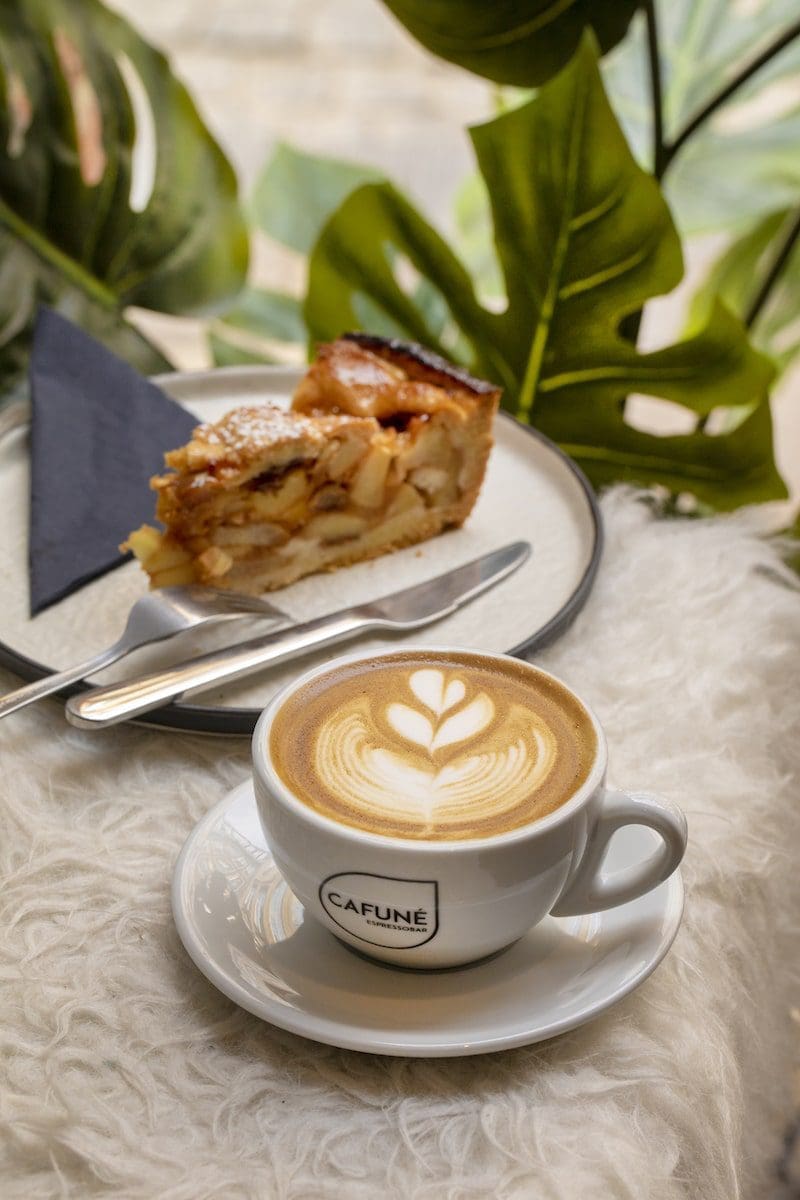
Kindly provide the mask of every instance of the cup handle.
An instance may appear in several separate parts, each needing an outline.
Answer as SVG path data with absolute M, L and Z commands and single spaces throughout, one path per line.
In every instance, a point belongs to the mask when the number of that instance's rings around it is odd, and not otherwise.
M 600 812 L 578 867 L 552 911 L 552 915 L 559 917 L 599 912 L 632 900 L 653 889 L 671 875 L 681 862 L 687 843 L 687 824 L 683 813 L 669 802 L 646 793 L 605 790 L 602 798 Z M 633 823 L 653 828 L 662 838 L 661 845 L 650 855 L 641 861 L 611 873 L 602 873 L 601 868 L 610 839 L 617 830 Z

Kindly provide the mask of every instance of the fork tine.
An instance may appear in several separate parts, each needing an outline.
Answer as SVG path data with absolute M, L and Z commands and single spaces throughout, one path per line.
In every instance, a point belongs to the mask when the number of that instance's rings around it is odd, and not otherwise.
M 260 613 L 278 616 L 287 617 L 286 613 L 271 601 L 258 597 L 220 590 L 220 597 L 225 605 L 233 611 L 248 612 L 256 615 Z
M 269 615 L 286 620 L 291 620 L 290 616 L 273 603 L 262 597 L 249 595 L 207 585 L 192 584 L 188 585 L 176 585 L 162 589 L 158 589 L 148 594 L 157 599 L 160 594 L 168 605 L 176 604 L 180 607 L 182 601 L 199 604 L 207 613 L 214 608 L 218 616 L 248 614 L 255 616 L 262 615 Z
M 236 593 L 229 593 L 228 596 L 232 606 L 249 611 L 258 611 L 275 612 L 280 613 L 281 611 L 274 603 L 261 597 L 256 597 L 248 596 Z

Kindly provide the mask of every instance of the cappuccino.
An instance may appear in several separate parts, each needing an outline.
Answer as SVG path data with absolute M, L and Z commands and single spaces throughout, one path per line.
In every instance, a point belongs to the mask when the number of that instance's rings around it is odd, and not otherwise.
M 290 695 L 275 715 L 269 737 L 270 754 L 279 778 L 299 800 L 324 816 L 369 833 L 403 839 L 440 841 L 487 838 L 514 830 L 551 813 L 569 799 L 587 779 L 598 750 L 594 724 L 581 702 L 557 681 L 516 660 L 465 653 L 416 650 L 347 663 L 315 677 Z

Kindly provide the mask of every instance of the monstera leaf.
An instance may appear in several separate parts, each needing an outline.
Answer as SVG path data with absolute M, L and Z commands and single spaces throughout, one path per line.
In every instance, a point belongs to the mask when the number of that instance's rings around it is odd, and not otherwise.
M 165 58 L 97 0 L 22 0 L 0 6 L 0 295 L 0 375 L 7 388 L 25 367 L 29 331 L 37 302 L 43 301 L 64 312 L 144 371 L 165 367 L 166 359 L 124 320 L 123 309 L 132 305 L 174 313 L 195 312 L 225 303 L 241 288 L 247 264 L 247 233 L 237 202 L 233 170 L 203 124 L 188 93 L 173 76 Z
M 796 83 L 800 66 L 799 37 L 763 65 L 710 120 L 699 128 L 680 150 L 665 177 L 665 193 L 683 234 L 727 229 L 740 231 L 779 207 L 795 203 L 800 189 L 800 111 Z M 666 141 L 672 141 L 704 105 L 759 53 L 798 20 L 798 0 L 761 0 L 757 3 L 732 3 L 728 0 L 656 0 Z M 606 89 L 632 148 L 641 162 L 651 167 L 651 110 L 644 23 L 634 22 L 629 35 L 602 63 Z
M 302 253 L 310 251 L 324 222 L 354 188 L 366 182 L 379 180 L 382 174 L 375 168 L 331 157 L 310 154 L 286 143 L 279 142 L 257 180 L 252 203 L 254 219 L 259 228 L 282 244 Z
M 639 0 L 516 0 L 389 0 L 384 0 L 388 8 L 424 46 L 438 56 L 496 82 L 523 86 L 540 85 L 563 67 L 574 51 L 587 27 L 592 27 L 603 52 L 615 45 L 623 38 Z
M 288 294 L 260 287 L 249 287 L 241 295 L 234 306 L 210 326 L 208 334 L 211 353 L 216 366 L 277 362 L 287 356 L 276 353 L 288 345 L 298 347 L 305 345 L 307 335 L 300 300 Z
M 690 319 L 695 324 L 704 317 L 715 298 L 720 298 L 736 313 L 744 317 L 751 304 L 779 243 L 798 218 L 796 212 L 780 209 L 759 221 L 741 237 L 733 241 L 713 266 L 703 284 L 693 298 Z M 800 327 L 797 322 L 800 309 L 800 239 L 789 255 L 764 307 L 753 324 L 751 335 L 754 344 L 771 356 L 782 371 L 800 351 Z
M 251 206 L 254 224 L 276 242 L 300 254 L 308 254 L 324 223 L 351 191 L 363 183 L 382 179 L 381 173 L 373 168 L 325 156 L 312 155 L 285 143 L 279 143 L 257 179 Z M 305 345 L 307 336 L 299 300 L 287 293 L 251 287 L 239 297 L 235 305 L 213 324 L 209 332 L 209 344 L 214 362 L 219 366 L 284 360 L 293 357 L 293 350 Z
M 527 104 L 471 131 L 479 166 L 489 194 L 497 249 L 506 292 L 503 312 L 480 304 L 465 268 L 442 239 L 390 184 L 366 185 L 349 196 L 325 226 L 311 257 L 305 316 L 312 338 L 330 339 L 350 327 L 365 327 L 377 308 L 383 315 L 383 327 L 430 344 L 503 385 L 505 407 L 553 437 L 582 465 L 596 484 L 622 479 L 663 485 L 721 509 L 785 494 L 772 458 L 770 417 L 766 393 L 774 369 L 749 343 L 740 321 L 717 303 L 704 329 L 685 342 L 643 354 L 618 334 L 621 320 L 653 296 L 671 290 L 682 275 L 678 237 L 656 182 L 636 165 L 604 94 L 593 39 L 588 34 L 568 67 Z M 667 438 L 644 433 L 627 422 L 624 400 L 632 392 L 672 402 L 691 429 Z M 416 300 L 422 278 L 437 292 L 448 318 L 435 329 Z M 715 436 L 705 417 L 735 405 L 737 426 Z

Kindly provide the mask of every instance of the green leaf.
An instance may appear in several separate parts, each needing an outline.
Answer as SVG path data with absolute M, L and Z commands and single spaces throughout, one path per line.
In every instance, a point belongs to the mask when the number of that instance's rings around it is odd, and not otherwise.
M 305 315 L 312 338 L 329 339 L 358 324 L 365 302 L 380 310 L 390 331 L 426 343 L 503 385 L 505 407 L 561 443 L 598 485 L 617 478 L 665 486 L 720 509 L 785 494 L 772 459 L 767 389 L 774 369 L 749 343 L 740 321 L 717 304 L 704 328 L 689 340 L 643 355 L 617 332 L 622 319 L 652 297 L 671 290 L 682 276 L 678 237 L 656 182 L 636 165 L 605 96 L 591 39 L 587 37 L 568 67 L 527 104 L 471 131 L 480 169 L 489 194 L 498 257 L 504 275 L 507 307 L 493 312 L 480 303 L 463 264 L 403 196 L 388 184 L 364 186 L 350 196 L 327 223 L 311 257 Z M 635 430 L 625 419 L 624 400 L 631 393 L 642 393 L 680 405 L 694 431 L 678 437 L 661 437 Z M 446 332 L 438 333 L 414 296 L 420 277 L 428 280 L 447 309 Z M 715 436 L 702 427 L 700 418 L 734 405 L 750 414 L 736 428 Z
M 218 327 L 213 324 L 208 334 L 209 346 L 214 364 L 219 367 L 249 365 L 261 365 L 265 363 L 272 363 L 277 360 L 265 353 L 255 352 L 230 340 L 217 331 Z
M 775 254 L 795 216 L 791 210 L 781 209 L 760 220 L 741 237 L 733 241 L 713 265 L 704 282 L 694 296 L 690 310 L 690 323 L 695 324 L 701 320 L 716 296 L 720 298 L 737 314 L 744 317 Z M 800 241 L 790 253 L 774 286 L 751 331 L 752 342 L 774 359 L 780 370 L 785 369 L 800 349 Z
M 715 414 L 729 431 L 717 434 L 707 433 L 699 420 L 691 433 L 658 437 L 631 427 L 614 401 L 624 386 L 625 372 L 602 381 L 598 391 L 588 394 L 563 395 L 559 409 L 542 414 L 536 425 L 559 443 L 582 466 L 597 487 L 617 481 L 661 485 L 674 494 L 688 493 L 712 509 L 727 510 L 785 496 L 787 492 L 774 464 L 771 413 L 765 390 L 772 375 L 770 364 L 748 345 L 739 321 L 718 304 L 701 335 L 649 355 L 637 355 L 628 383 L 638 392 L 670 399 L 702 418 Z M 731 404 L 733 387 L 741 403 Z
M 467 272 L 443 240 L 391 184 L 367 184 L 350 195 L 324 228 L 309 261 L 309 280 L 304 315 L 312 340 L 331 340 L 347 329 L 368 328 L 387 336 L 411 337 L 447 356 L 448 348 L 441 339 L 440 323 L 431 319 L 429 306 L 420 306 L 415 295 L 419 278 L 427 279 L 430 291 L 438 295 L 446 313 L 446 320 L 467 336 L 470 348 L 468 361 L 513 387 L 514 375 L 499 346 L 493 347 L 497 319 L 478 304 Z
M 311 248 L 327 218 L 351 191 L 365 182 L 382 178 L 378 171 L 330 158 L 305 153 L 287 144 L 279 144 L 258 178 L 251 204 L 254 222 L 269 236 L 293 250 L 306 254 Z M 238 297 L 236 304 L 209 329 L 209 347 L 216 365 L 229 365 L 233 363 L 274 361 L 275 342 L 285 347 L 308 341 L 300 302 L 290 295 L 273 290 L 249 288 Z
M 300 300 L 286 294 L 259 288 L 251 287 L 242 293 L 236 305 L 209 327 L 209 347 L 216 365 L 279 361 L 275 354 L 276 349 L 291 344 L 305 344 L 307 336 Z
M 800 71 L 800 38 L 762 67 L 683 147 L 666 174 L 665 191 L 678 225 L 684 234 L 743 229 L 775 208 L 795 202 L 800 188 L 800 109 L 795 82 Z M 729 0 L 656 0 L 666 139 L 671 141 L 692 117 L 797 16 L 797 0 L 776 0 L 731 4 Z M 637 158 L 650 167 L 651 118 L 644 21 L 635 21 L 629 36 L 603 63 L 603 75 L 612 103 Z
M 592 28 L 604 52 L 623 38 L 640 0 L 501 0 L 465 2 L 461 0 L 384 0 L 388 8 L 424 46 L 438 56 L 496 82 L 521 86 L 539 85 L 559 71 L 572 56 L 586 28 Z
M 242 293 L 235 306 L 226 312 L 220 322 L 262 338 L 297 343 L 306 341 L 306 329 L 303 319 L 301 301 L 289 295 L 271 290 L 252 287 Z
M 482 299 L 501 296 L 503 292 L 502 276 L 491 239 L 491 219 L 489 198 L 485 184 L 479 173 L 467 175 L 456 193 L 454 204 L 455 236 L 456 247 L 473 278 L 478 294 Z
M 247 234 L 237 202 L 233 170 L 203 124 L 190 97 L 171 72 L 165 58 L 97 0 L 22 0 L 0 8 L 0 273 L 7 284 L 0 293 L 0 376 L 8 385 L 24 371 L 33 315 L 40 300 L 54 305 L 146 371 L 168 366 L 163 356 L 123 320 L 123 311 L 129 304 L 173 313 L 202 311 L 225 303 L 241 288 L 247 263 Z M 134 159 L 150 169 L 150 186 L 133 168 Z
M 366 182 L 379 180 L 383 176 L 376 169 L 322 156 L 305 153 L 285 143 L 280 143 L 257 181 L 252 204 L 254 218 L 259 227 L 280 243 L 305 254 L 310 251 L 324 222 L 352 190 Z
M 750 130 L 722 132 L 718 123 L 712 122 L 709 130 L 701 129 L 681 150 L 667 176 L 666 193 L 679 221 L 682 232 L 690 235 L 725 231 L 737 234 L 778 206 L 791 206 L 800 195 L 800 110 L 799 106 L 784 117 Z

